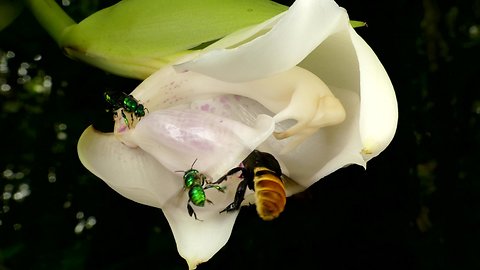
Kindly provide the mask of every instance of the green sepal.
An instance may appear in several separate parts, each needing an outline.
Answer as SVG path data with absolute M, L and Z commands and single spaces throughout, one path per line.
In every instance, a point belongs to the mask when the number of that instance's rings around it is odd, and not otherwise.
M 211 43 L 239 29 L 260 23 L 288 9 L 288 7 L 266 0 L 124 0 L 108 8 L 98 11 L 81 22 L 67 28 L 58 42 L 68 56 L 84 61 L 118 75 L 135 78 L 144 79 L 156 70 L 182 56 L 191 53 L 193 49 L 202 49 L 204 44 Z
M 367 23 L 365 22 L 360 21 L 350 20 L 350 23 L 353 28 L 355 28 L 367 26 Z

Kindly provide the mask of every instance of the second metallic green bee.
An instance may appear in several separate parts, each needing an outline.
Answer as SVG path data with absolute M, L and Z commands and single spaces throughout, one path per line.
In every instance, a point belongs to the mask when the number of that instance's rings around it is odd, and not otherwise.
M 193 168 L 193 163 L 192 168 L 184 172 L 183 178 L 184 182 L 184 189 L 189 191 L 188 192 L 189 199 L 187 203 L 187 210 L 190 216 L 194 216 L 198 220 L 197 216 L 193 208 L 190 204 L 190 202 L 197 206 L 203 207 L 205 204 L 205 202 L 212 203 L 211 201 L 206 198 L 205 190 L 210 188 L 214 188 L 220 192 L 224 192 L 224 188 L 219 185 L 213 184 L 209 182 L 205 174 L 201 173 L 197 170 Z

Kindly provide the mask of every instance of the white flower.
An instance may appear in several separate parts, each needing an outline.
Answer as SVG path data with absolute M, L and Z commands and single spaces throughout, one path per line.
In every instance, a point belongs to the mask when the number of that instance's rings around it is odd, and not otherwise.
M 122 195 L 137 202 L 162 209 L 172 229 L 180 255 L 186 259 L 191 269 L 211 258 L 228 240 L 238 211 L 218 214 L 232 201 L 238 181 L 232 178 L 225 182 L 225 194 L 213 188 L 206 190 L 206 197 L 214 203 L 200 207 L 193 207 L 200 221 L 190 216 L 187 210 L 188 194 L 183 188 L 182 172 L 193 167 L 214 180 L 236 166 L 254 149 L 272 153 L 281 164 L 283 172 L 295 181 L 286 183 L 287 196 L 303 190 L 330 173 L 349 164 L 365 166 L 367 161 L 385 149 L 392 139 L 397 125 L 397 105 L 393 87 L 382 65 L 371 49 L 350 26 L 346 11 L 331 0 L 297 0 L 288 11 L 262 24 L 237 32 L 214 44 L 195 58 L 161 69 L 142 82 L 131 94 L 149 110 L 143 119 L 134 118 L 131 128 L 126 127 L 121 115 L 116 118 L 115 134 L 100 133 L 89 127 L 79 139 L 78 150 L 81 161 L 87 168 Z

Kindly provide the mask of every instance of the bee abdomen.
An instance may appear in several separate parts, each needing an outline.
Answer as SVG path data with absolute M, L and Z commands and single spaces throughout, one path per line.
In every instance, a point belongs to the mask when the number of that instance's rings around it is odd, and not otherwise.
M 269 170 L 264 168 L 256 168 L 255 173 L 254 187 L 256 198 L 256 207 L 258 215 L 264 220 L 271 220 L 279 216 L 279 215 L 284 209 L 286 202 L 286 194 L 285 190 L 284 185 L 281 179 L 275 175 Z
M 206 200 L 206 196 L 202 186 L 197 185 L 193 185 L 189 191 L 189 196 L 192 203 L 197 206 L 204 206 Z

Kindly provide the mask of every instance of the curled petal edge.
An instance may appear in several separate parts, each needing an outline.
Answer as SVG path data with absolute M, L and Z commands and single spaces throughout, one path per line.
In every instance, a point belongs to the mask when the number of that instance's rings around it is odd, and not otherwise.
M 269 76 L 286 70 L 296 65 L 301 61 L 324 40 L 330 35 L 344 29 L 349 26 L 349 19 L 345 10 L 337 5 L 335 1 L 297 0 L 287 11 L 264 23 L 264 30 L 268 32 L 234 48 L 222 49 L 216 47 L 212 50 L 206 49 L 207 52 L 190 61 L 176 64 L 175 68 L 179 71 L 195 71 L 221 80 L 234 82 L 249 81 Z M 233 36 L 238 35 L 245 38 L 245 31 L 231 34 Z M 250 31 L 252 35 L 256 34 L 260 31 Z M 235 41 L 236 37 L 226 37 Z
M 359 126 L 363 146 L 362 153 L 366 162 L 381 153 L 391 142 L 396 131 L 398 119 L 398 106 L 394 89 L 387 73 L 380 61 L 371 48 L 351 27 L 349 32 L 358 57 L 360 72 L 360 94 L 361 98 Z
M 152 156 L 138 148 L 131 148 L 126 146 L 121 142 L 111 133 L 102 133 L 97 131 L 91 126 L 84 131 L 79 140 L 77 147 L 79 159 L 86 168 L 106 183 L 116 191 L 125 197 L 139 203 L 159 208 L 163 207 L 164 203 L 172 196 L 171 190 L 177 190 L 182 188 L 182 182 L 177 180 L 174 175 L 156 161 Z M 165 181 L 158 181 L 160 179 Z

